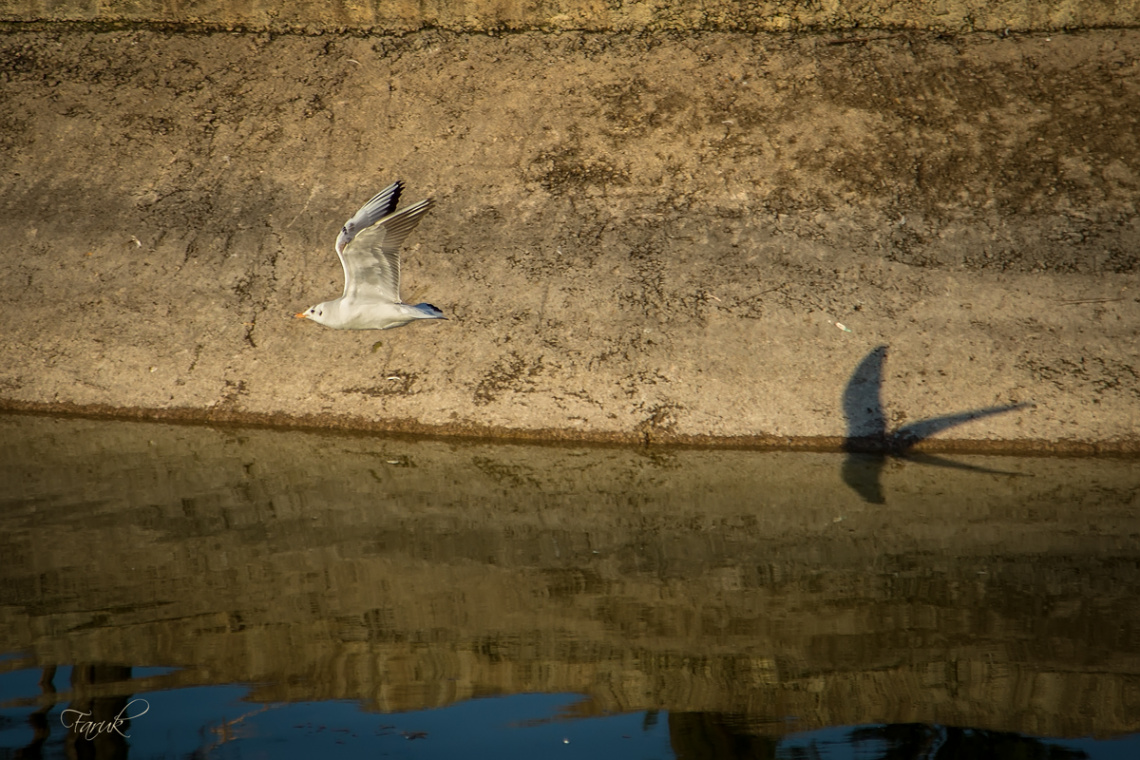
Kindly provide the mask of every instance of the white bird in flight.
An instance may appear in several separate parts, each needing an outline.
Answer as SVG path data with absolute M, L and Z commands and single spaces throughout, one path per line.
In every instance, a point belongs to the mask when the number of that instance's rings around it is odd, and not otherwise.
M 397 181 L 374 196 L 344 226 L 337 237 L 336 250 L 344 271 L 345 280 L 344 291 L 339 298 L 323 302 L 295 315 L 335 329 L 388 329 L 401 326 L 418 319 L 446 319 L 441 310 L 428 303 L 410 305 L 402 302 L 400 296 L 400 246 L 435 202 L 431 197 L 396 212 L 396 208 L 404 183 Z

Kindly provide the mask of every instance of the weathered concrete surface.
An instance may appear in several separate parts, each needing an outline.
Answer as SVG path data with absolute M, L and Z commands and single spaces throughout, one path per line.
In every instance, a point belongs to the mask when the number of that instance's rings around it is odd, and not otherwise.
M 427 32 L 398 37 L 50 31 L 10 33 L 0 38 L 0 353 L 0 397 L 6 407 L 105 410 L 468 433 L 693 440 L 800 439 L 837 443 L 848 433 L 869 433 L 842 403 L 853 370 L 879 346 L 890 346 L 881 377 L 854 400 L 866 411 L 882 400 L 886 428 L 995 405 L 1030 405 L 941 432 L 957 440 L 1085 444 L 1135 450 L 1140 414 L 1140 33 L 1128 30 L 1033 36 L 900 34 L 846 45 L 829 36 L 516 34 L 498 38 Z M 452 320 L 382 333 L 335 332 L 290 317 L 341 289 L 333 241 L 341 223 L 371 194 L 397 177 L 408 181 L 407 201 L 433 194 L 439 203 L 406 246 L 404 294 L 441 306 Z
M 771 0 L 742 3 L 737 0 L 524 0 L 371 0 L 306 0 L 284 3 L 261 0 L 195 0 L 175 3 L 157 0 L 0 0 L 0 20 L 172 23 L 238 27 L 248 30 L 363 30 L 392 33 L 432 28 L 458 31 L 536 30 L 643 31 L 778 31 L 804 29 L 904 28 L 955 32 L 1048 30 L 1135 25 L 1140 18 L 1140 0 L 939 0 L 917 3 L 906 0 L 821 0 Z

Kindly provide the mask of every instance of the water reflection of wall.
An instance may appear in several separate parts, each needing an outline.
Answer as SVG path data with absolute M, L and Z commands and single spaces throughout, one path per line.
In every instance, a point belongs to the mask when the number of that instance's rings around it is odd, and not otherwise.
M 839 455 L 499 446 L 18 418 L 0 419 L 0 474 L 7 485 L 0 525 L 0 641 L 29 650 L 35 664 L 98 663 L 186 666 L 180 682 L 258 682 L 257 699 L 361 698 L 381 710 L 412 709 L 484 694 L 536 690 L 579 691 L 592 696 L 583 711 L 642 709 L 743 714 L 779 733 L 795 715 L 795 728 L 840 724 L 929 722 L 1067 735 L 1135 731 L 1140 723 L 1140 614 L 1132 593 L 1140 579 L 1140 478 L 1126 461 L 1005 459 L 1001 476 L 890 463 L 883 475 L 887 505 L 866 504 L 841 481 Z

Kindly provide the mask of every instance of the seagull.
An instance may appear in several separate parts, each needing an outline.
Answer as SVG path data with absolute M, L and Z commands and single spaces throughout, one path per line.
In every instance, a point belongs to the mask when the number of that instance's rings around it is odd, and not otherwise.
M 354 216 L 345 223 L 337 238 L 335 248 L 343 268 L 345 279 L 344 291 L 338 299 L 322 302 L 294 316 L 299 319 L 305 318 L 334 329 L 388 329 L 402 326 L 419 319 L 446 319 L 441 310 L 428 303 L 410 305 L 402 302 L 400 296 L 400 246 L 434 204 L 434 200 L 429 198 L 396 212 L 396 208 L 404 183 L 398 181 L 381 191 L 360 208 Z

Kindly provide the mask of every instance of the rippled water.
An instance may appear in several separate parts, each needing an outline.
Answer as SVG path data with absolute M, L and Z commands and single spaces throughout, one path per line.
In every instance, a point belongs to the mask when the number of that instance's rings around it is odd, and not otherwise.
M 954 467 L 855 456 L 696 450 L 511 446 L 9 416 L 0 424 L 0 757 L 314 757 L 613 757 L 636 758 L 1139 757 L 1140 748 L 1140 462 L 1121 460 L 958 457 Z

